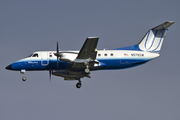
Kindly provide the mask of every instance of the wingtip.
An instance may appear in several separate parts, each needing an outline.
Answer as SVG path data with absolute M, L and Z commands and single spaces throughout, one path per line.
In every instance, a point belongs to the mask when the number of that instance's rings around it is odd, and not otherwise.
M 174 21 L 168 21 L 168 22 L 173 24 L 174 23 L 176 22 Z
M 100 37 L 87 37 L 87 39 L 98 39 Z

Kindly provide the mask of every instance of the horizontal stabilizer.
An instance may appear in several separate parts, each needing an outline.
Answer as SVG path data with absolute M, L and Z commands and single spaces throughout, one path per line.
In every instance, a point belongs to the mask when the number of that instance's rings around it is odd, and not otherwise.
M 176 22 L 172 21 L 169 21 L 167 22 L 166 22 L 152 29 L 153 30 L 165 30 L 169 27 L 174 23 Z

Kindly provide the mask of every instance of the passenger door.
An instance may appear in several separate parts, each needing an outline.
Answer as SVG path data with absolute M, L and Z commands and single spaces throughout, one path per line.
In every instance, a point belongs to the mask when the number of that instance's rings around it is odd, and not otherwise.
M 46 66 L 50 63 L 49 62 L 48 52 L 41 52 L 41 64 L 42 66 Z

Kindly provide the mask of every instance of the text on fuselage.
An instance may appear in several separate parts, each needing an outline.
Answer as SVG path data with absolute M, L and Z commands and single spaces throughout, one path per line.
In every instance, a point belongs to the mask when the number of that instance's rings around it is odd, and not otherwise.
M 144 56 L 144 54 L 132 53 L 131 56 L 135 56 L 142 57 Z

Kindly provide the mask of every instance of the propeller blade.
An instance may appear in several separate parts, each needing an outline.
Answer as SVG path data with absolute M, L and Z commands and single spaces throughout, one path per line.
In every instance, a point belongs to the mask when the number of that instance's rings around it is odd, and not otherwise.
M 49 78 L 51 82 L 51 70 L 49 70 Z
M 58 41 L 57 42 L 57 51 L 56 49 L 57 57 L 57 69 L 59 65 L 58 66 L 58 62 L 59 52 Z
M 58 55 L 57 57 L 57 69 L 58 67 Z

